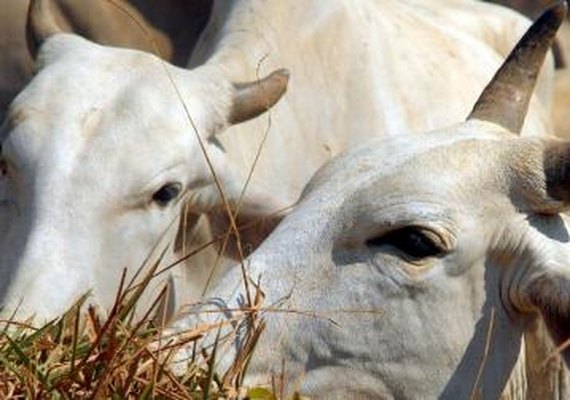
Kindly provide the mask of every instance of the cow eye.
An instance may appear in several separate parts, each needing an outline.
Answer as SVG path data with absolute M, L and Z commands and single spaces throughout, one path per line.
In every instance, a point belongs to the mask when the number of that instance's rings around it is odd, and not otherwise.
M 180 183 L 167 183 L 154 193 L 152 197 L 153 202 L 154 202 L 160 206 L 163 207 L 167 205 L 174 200 L 180 195 L 182 187 Z
M 370 239 L 366 242 L 368 246 L 374 247 L 385 246 L 390 246 L 398 250 L 405 256 L 412 261 L 417 261 L 425 258 L 438 256 L 442 255 L 445 251 L 441 243 L 434 233 L 426 230 L 422 228 L 410 226 L 395 230 L 375 238 Z

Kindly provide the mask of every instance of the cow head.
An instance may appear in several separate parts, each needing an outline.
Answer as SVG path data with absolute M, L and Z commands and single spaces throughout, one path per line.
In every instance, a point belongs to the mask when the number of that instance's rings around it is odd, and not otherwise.
M 78 296 L 90 289 L 98 301 L 107 306 L 112 299 L 124 268 L 129 268 L 130 276 L 148 259 L 151 251 L 178 217 L 182 205 L 189 202 L 191 212 L 206 213 L 221 206 L 218 184 L 226 190 L 225 198 L 230 205 L 237 204 L 241 189 L 233 184 L 231 170 L 215 137 L 228 126 L 254 118 L 275 104 L 287 89 L 288 73 L 282 69 L 255 83 L 235 83 L 228 81 L 219 69 L 207 65 L 190 71 L 168 65 L 152 55 L 132 50 L 104 47 L 70 34 L 60 33 L 45 1 L 31 1 L 28 23 L 28 39 L 32 53 L 36 54 L 37 72 L 33 80 L 12 104 L 0 135 L 2 143 L 0 193 L 0 301 L 5 316 L 17 309 L 22 317 L 34 314 L 41 319 L 53 317 L 70 305 Z M 261 213 L 270 205 L 267 196 L 246 193 L 240 208 L 243 212 Z M 211 165 L 218 174 L 216 183 L 211 171 Z M 173 235 L 166 234 L 168 244 Z
M 565 6 L 559 4 L 541 17 L 526 34 L 479 99 L 466 123 L 423 135 L 395 137 L 371 143 L 333 160 L 320 170 L 307 187 L 295 209 L 247 261 L 252 280 L 260 283 L 265 296 L 263 306 L 256 308 L 256 315 L 264 317 L 266 325 L 248 368 L 249 379 L 269 384 L 271 369 L 291 386 L 319 398 L 346 398 L 358 394 L 363 398 L 498 398 L 516 363 L 525 334 L 529 366 L 518 365 L 517 373 L 529 375 L 528 390 L 544 390 L 538 397 L 559 391 L 556 380 L 532 381 L 532 375 L 559 358 L 541 350 L 534 354 L 532 335 L 543 320 L 557 346 L 570 339 L 570 222 L 563 212 L 570 208 L 570 145 L 552 140 L 518 137 L 537 73 L 553 35 L 565 14 Z M 245 303 L 238 271 L 233 271 L 208 294 L 209 300 L 180 325 L 215 318 L 227 318 L 234 323 Z M 235 335 L 237 345 L 244 337 L 242 325 Z M 570 349 L 561 351 L 566 363 L 570 363 Z M 231 363 L 231 351 L 217 350 Z M 511 384 L 524 391 L 524 379 Z

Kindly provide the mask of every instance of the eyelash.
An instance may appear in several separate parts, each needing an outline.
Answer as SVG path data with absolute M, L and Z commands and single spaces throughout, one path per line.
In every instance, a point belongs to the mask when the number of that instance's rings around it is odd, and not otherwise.
M 430 257 L 437 257 L 444 253 L 443 247 L 422 232 L 423 229 L 418 227 L 410 226 L 391 231 L 380 236 L 367 240 L 366 244 L 370 247 L 374 247 L 389 246 L 396 249 L 412 261 L 416 261 Z

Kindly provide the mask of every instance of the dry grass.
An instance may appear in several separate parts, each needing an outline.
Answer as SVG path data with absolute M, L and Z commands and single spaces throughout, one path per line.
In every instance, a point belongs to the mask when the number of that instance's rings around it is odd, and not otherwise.
M 263 388 L 254 388 L 247 390 L 241 387 L 249 359 L 253 353 L 258 339 L 264 328 L 264 324 L 254 310 L 243 314 L 252 328 L 232 366 L 222 374 L 215 371 L 217 342 L 209 355 L 203 350 L 197 354 L 203 334 L 211 330 L 219 330 L 219 324 L 203 327 L 176 335 L 175 341 L 162 336 L 163 329 L 154 317 L 166 295 L 165 288 L 141 317 L 135 317 L 136 304 L 152 278 L 156 265 L 146 276 L 141 284 L 124 289 L 124 274 L 114 306 L 103 320 L 93 307 L 85 305 L 89 296 L 84 296 L 62 316 L 38 329 L 25 322 L 5 321 L 4 328 L 0 333 L 0 398 L 5 399 L 187 399 L 231 398 L 274 399 L 283 397 L 274 395 L 276 391 Z M 168 364 L 182 345 L 194 350 L 194 354 L 188 361 L 182 376 L 176 376 L 168 368 Z M 262 297 L 259 290 L 255 302 L 260 304 Z

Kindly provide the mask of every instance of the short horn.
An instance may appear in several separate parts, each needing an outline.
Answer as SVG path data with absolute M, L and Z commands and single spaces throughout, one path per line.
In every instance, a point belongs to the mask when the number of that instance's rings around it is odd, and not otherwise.
M 229 118 L 229 124 L 235 124 L 249 120 L 263 113 L 276 104 L 286 91 L 290 74 L 288 70 L 284 69 L 279 69 L 262 79 L 254 82 L 234 84 L 234 92 L 232 106 Z
M 483 91 L 476 103 L 468 119 L 477 119 L 492 122 L 502 126 L 512 132 L 519 133 L 524 122 L 528 107 L 541 66 L 559 28 L 566 14 L 567 6 L 565 1 L 560 1 L 542 14 L 533 24 L 517 44 L 493 78 Z
M 31 0 L 29 5 L 26 26 L 26 37 L 28 50 L 33 59 L 35 59 L 39 48 L 46 39 L 55 34 L 63 32 L 61 28 L 59 27 L 51 10 L 50 9 L 49 0 Z

